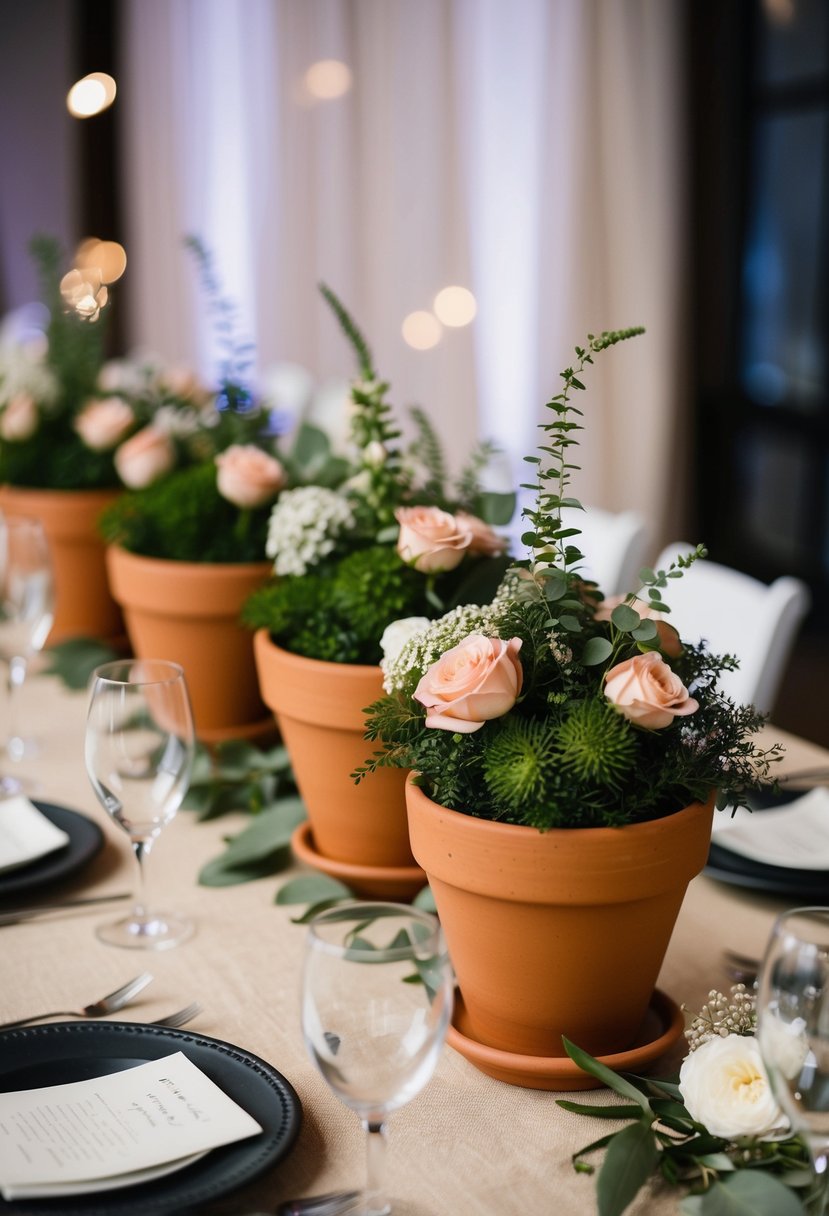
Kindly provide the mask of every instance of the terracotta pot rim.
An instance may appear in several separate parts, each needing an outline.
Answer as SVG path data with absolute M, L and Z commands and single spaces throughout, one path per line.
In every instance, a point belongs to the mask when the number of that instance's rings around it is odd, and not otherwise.
M 199 572 L 214 574 L 217 570 L 226 570 L 235 572 L 256 574 L 265 569 L 270 570 L 273 564 L 269 561 L 236 563 L 237 562 L 197 562 L 149 557 L 134 553 L 118 545 L 108 544 L 107 551 L 116 560 L 123 563 L 130 563 L 162 571 L 174 568 L 197 578 Z
M 657 818 L 614 827 L 554 828 L 543 830 L 527 825 L 503 823 L 497 820 L 488 820 L 443 806 L 432 799 L 421 786 L 415 784 L 414 778 L 419 775 L 412 771 L 407 778 L 406 785 L 417 792 L 428 803 L 453 822 L 463 821 L 473 825 L 469 830 L 513 839 L 517 841 L 526 841 L 528 833 L 535 833 L 544 839 L 556 835 L 564 835 L 568 838 L 598 840 L 603 836 L 608 840 L 618 839 L 618 833 L 624 828 L 642 830 L 650 828 L 659 833 L 667 820 L 684 822 L 700 813 L 698 808 L 708 808 L 716 793 L 713 789 L 705 802 L 693 802 L 675 812 Z
M 339 663 L 331 661 L 315 659 L 286 650 L 273 641 L 267 629 L 263 627 L 255 632 L 260 646 L 267 645 L 278 653 L 279 658 L 282 663 L 298 668 L 317 670 L 320 675 L 324 673 L 327 678 L 337 678 L 333 673 L 344 673 L 363 676 L 376 675 L 379 669 L 379 664 L 361 664 Z

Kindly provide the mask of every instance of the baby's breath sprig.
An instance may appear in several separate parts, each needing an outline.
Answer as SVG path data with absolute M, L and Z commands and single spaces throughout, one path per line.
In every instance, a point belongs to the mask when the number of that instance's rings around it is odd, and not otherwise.
M 728 996 L 715 989 L 710 991 L 706 1002 L 684 1032 L 691 1052 L 713 1038 L 734 1034 L 750 1036 L 755 1033 L 756 1017 L 756 996 L 740 983 L 730 987 Z

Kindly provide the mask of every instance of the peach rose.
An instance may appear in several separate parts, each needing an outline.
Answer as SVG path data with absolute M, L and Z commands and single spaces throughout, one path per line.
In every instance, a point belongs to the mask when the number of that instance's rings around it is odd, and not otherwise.
M 472 532 L 470 528 L 459 523 L 454 515 L 432 506 L 417 506 L 409 508 L 399 508 L 395 513 L 395 517 L 400 526 L 397 544 L 397 550 L 402 559 L 423 574 L 448 571 L 457 567 L 472 544 Z
M 232 445 L 223 452 L 218 454 L 215 459 L 217 467 L 217 484 L 220 494 L 230 502 L 242 508 L 255 508 L 263 505 L 276 497 L 286 480 L 284 468 L 280 462 L 254 445 Z
M 497 534 L 492 527 L 476 516 L 468 513 L 459 511 L 454 516 L 459 525 L 468 529 L 472 534 L 472 540 L 469 549 L 469 553 L 487 556 L 498 556 L 506 550 L 506 540 Z
M 655 650 L 635 656 L 613 667 L 606 675 L 605 695 L 623 715 L 639 726 L 649 729 L 660 729 L 669 725 L 676 716 L 684 716 L 694 713 L 698 708 L 698 702 L 689 696 L 688 690 Z
M 509 642 L 473 633 L 441 656 L 421 678 L 413 696 L 429 710 L 425 720 L 426 727 L 462 733 L 471 733 L 481 728 L 485 721 L 501 717 L 513 707 L 520 693 L 523 680 L 523 671 L 517 656 L 522 644 L 521 638 L 512 638 Z
M 105 451 L 114 448 L 127 433 L 135 422 L 135 415 L 129 404 L 119 397 L 111 397 L 100 400 L 90 400 L 74 420 L 74 428 L 87 447 L 95 451 Z
M 130 489 L 142 489 L 171 471 L 175 464 L 175 452 L 169 436 L 158 428 L 147 426 L 127 440 L 116 452 L 114 459 L 115 468 L 123 483 Z
M 39 414 L 34 400 L 30 394 L 25 392 L 18 392 L 10 400 L 0 416 L 0 437 L 4 440 L 21 442 L 30 438 L 38 428 L 39 420 Z

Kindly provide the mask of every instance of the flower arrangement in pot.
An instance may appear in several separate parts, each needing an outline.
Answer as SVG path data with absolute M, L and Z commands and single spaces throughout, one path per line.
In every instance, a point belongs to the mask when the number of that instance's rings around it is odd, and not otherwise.
M 418 435 L 407 448 L 386 397 L 390 386 L 377 375 L 366 341 L 336 296 L 326 286 L 321 289 L 356 354 L 360 374 L 352 386 L 350 432 L 353 454 L 348 476 L 338 490 L 316 486 L 285 491 L 271 512 L 266 552 L 274 562 L 274 580 L 248 600 L 243 617 L 256 631 L 255 646 L 262 694 L 276 715 L 310 819 L 295 834 L 294 849 L 305 861 L 346 881 L 357 893 L 388 896 L 412 894 L 424 881 L 409 851 L 402 774 L 386 770 L 355 789 L 349 775 L 363 755 L 363 710 L 383 691 L 380 663 L 389 624 L 398 638 L 456 604 L 489 602 L 510 562 L 495 527 L 511 519 L 515 496 L 483 493 L 479 480 L 493 449 L 482 443 L 452 485 L 446 472 L 439 441 L 421 409 L 412 411 Z
M 100 512 L 117 497 L 124 485 L 119 466 L 119 452 L 151 419 L 159 407 L 178 403 L 176 387 L 158 382 L 155 392 L 126 392 L 108 380 L 109 367 L 105 362 L 106 326 L 110 297 L 100 269 L 83 261 L 83 245 L 77 255 L 82 264 L 62 273 L 64 259 L 56 240 L 39 236 L 30 245 L 42 282 L 45 323 L 14 328 L 14 317 L 6 323 L 8 336 L 0 340 L 0 507 L 12 513 L 31 515 L 41 520 L 50 545 L 56 584 L 56 612 L 50 642 L 83 635 L 115 640 L 124 632 L 121 614 L 108 589 L 103 544 L 96 528 Z
M 308 475 L 301 453 L 313 449 L 313 477 L 337 483 L 342 462 L 332 455 L 324 433 L 302 425 L 288 451 L 281 451 L 278 423 L 266 401 L 256 398 L 245 382 L 244 349 L 233 339 L 228 304 L 216 296 L 218 288 L 207 251 L 193 239 L 208 290 L 221 313 L 229 340 L 218 388 L 196 397 L 188 407 L 157 411 L 149 424 L 122 446 L 115 458 L 128 490 L 100 516 L 100 532 L 107 545 L 107 564 L 112 591 L 123 610 L 134 653 L 174 659 L 185 667 L 198 737 L 206 744 L 274 735 L 273 719 L 260 697 L 250 632 L 239 620 L 243 603 L 271 575 L 264 551 L 271 506 L 284 487 Z
M 682 1028 L 654 987 L 687 884 L 706 864 L 715 796 L 738 803 L 766 779 L 780 748 L 761 749 L 754 736 L 764 719 L 750 707 L 735 705 L 718 690 L 718 675 L 737 661 L 682 641 L 666 618 L 665 588 L 705 551 L 701 548 L 666 571 L 642 570 L 642 586 L 612 607 L 597 586 L 581 579 L 577 528 L 562 526 L 561 509 L 581 507 L 569 490 L 581 414 L 571 398 L 584 388 L 581 376 L 597 354 L 643 331 L 634 329 L 590 336 L 551 402 L 538 455 L 527 458 L 536 471 L 534 506 L 525 510 L 527 556 L 514 564 L 490 606 L 456 608 L 418 632 L 383 663 L 386 694 L 368 710 L 367 738 L 379 744 L 372 758 L 355 770 L 355 780 L 390 766 L 410 771 L 407 798 L 412 852 L 428 875 L 455 966 L 462 998 L 452 1040 L 484 1069 L 521 1084 L 573 1088 L 579 1071 L 564 1060 L 563 1036 L 602 1057 L 631 1049 L 649 1013 Z

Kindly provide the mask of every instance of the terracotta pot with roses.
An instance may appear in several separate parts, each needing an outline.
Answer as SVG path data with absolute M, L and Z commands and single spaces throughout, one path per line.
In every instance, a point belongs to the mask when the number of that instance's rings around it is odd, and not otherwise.
M 579 412 L 571 401 L 595 355 L 642 330 L 591 335 L 548 406 L 552 415 L 536 458 L 536 504 L 525 511 L 527 557 L 514 563 L 491 605 L 458 607 L 419 630 L 382 662 L 387 693 L 368 710 L 366 755 L 354 779 L 394 767 L 411 771 L 406 787 L 411 849 L 428 876 L 458 980 L 459 996 L 449 1041 L 482 1070 L 505 1081 L 538 1088 L 573 1089 L 599 1084 L 565 1054 L 564 1037 L 613 1066 L 638 1072 L 682 1034 L 683 1016 L 675 1003 L 655 986 L 687 885 L 706 863 L 715 796 L 738 803 L 765 781 L 780 749 L 760 750 L 753 738 L 763 719 L 752 707 L 737 707 L 717 691 L 717 676 L 736 661 L 682 641 L 666 619 L 669 582 L 705 553 L 700 547 L 666 571 L 642 570 L 640 589 L 615 605 L 605 603 L 598 587 L 582 578 L 577 528 L 563 526 L 560 511 L 580 507 L 568 490 Z
M 474 453 L 454 489 L 447 488 L 438 439 L 421 410 L 413 411 L 419 438 L 404 451 L 386 394 L 390 386 L 378 378 L 364 338 L 333 292 L 322 290 L 357 355 L 360 374 L 351 391 L 351 468 L 338 490 L 317 486 L 285 490 L 271 512 L 266 551 L 273 562 L 274 580 L 250 598 L 243 615 L 255 631 L 255 652 L 262 695 L 275 714 L 309 818 L 293 834 L 294 853 L 304 862 L 342 880 L 359 895 L 408 898 L 424 885 L 424 875 L 411 856 L 405 810 L 404 773 L 392 768 L 376 771 L 356 788 L 350 774 L 365 756 L 363 710 L 383 693 L 380 661 L 385 645 L 399 645 L 405 636 L 455 604 L 490 601 L 509 562 L 493 525 L 509 521 L 515 497 L 482 492 L 478 476 L 490 453 L 486 446 Z

